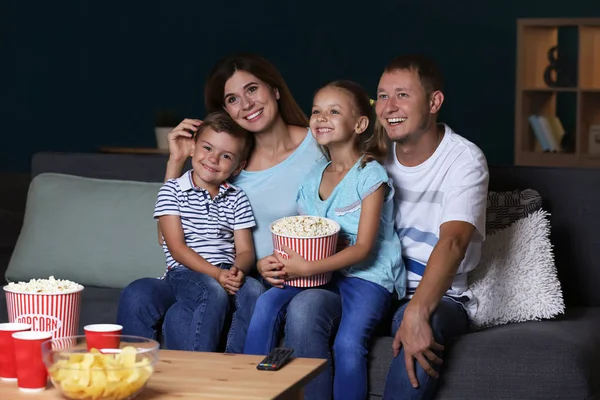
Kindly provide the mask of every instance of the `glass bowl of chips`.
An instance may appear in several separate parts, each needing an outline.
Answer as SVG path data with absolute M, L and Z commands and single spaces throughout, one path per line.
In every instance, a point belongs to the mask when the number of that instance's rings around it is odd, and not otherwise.
M 85 335 L 79 335 L 60 338 L 46 341 L 42 345 L 43 358 L 48 370 L 48 374 L 53 384 L 65 398 L 84 400 L 119 400 L 132 399 L 140 393 L 146 385 L 153 373 L 155 364 L 158 360 L 159 343 L 154 340 L 136 336 L 122 335 L 111 335 L 115 346 L 100 349 L 89 348 Z

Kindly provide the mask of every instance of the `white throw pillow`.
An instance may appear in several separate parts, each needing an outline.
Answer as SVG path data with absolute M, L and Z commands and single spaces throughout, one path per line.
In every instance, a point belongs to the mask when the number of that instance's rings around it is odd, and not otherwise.
M 481 261 L 478 267 L 469 274 L 469 287 L 478 302 L 478 309 L 472 321 L 475 328 L 482 328 L 514 322 L 534 320 L 550 319 L 564 312 L 565 307 L 560 283 L 558 279 L 552 249 L 552 245 L 549 238 L 550 226 L 546 211 L 539 210 L 507 227 L 488 236 L 483 245 Z

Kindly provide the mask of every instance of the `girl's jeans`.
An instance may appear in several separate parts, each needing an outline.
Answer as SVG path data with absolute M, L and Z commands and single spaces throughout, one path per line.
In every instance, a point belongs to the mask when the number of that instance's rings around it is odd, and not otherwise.
M 369 343 L 374 331 L 378 326 L 388 311 L 392 295 L 380 285 L 358 278 L 335 274 L 332 282 L 320 289 L 309 289 L 286 286 L 282 289 L 272 288 L 259 298 L 248 331 L 244 352 L 248 354 L 266 354 L 277 345 L 283 320 L 287 318 L 286 311 L 291 303 L 307 292 L 321 290 L 340 295 L 343 312 L 333 347 L 333 357 L 335 368 L 335 377 L 333 387 L 333 395 L 335 400 L 367 399 L 367 356 Z M 323 383 L 319 392 L 313 392 L 310 397 L 306 394 L 306 399 L 331 399 L 331 384 L 328 391 Z M 286 346 L 294 348 L 289 339 L 288 334 L 290 323 L 289 319 L 286 324 Z M 329 308 L 324 304 L 322 308 L 313 311 L 326 317 Z

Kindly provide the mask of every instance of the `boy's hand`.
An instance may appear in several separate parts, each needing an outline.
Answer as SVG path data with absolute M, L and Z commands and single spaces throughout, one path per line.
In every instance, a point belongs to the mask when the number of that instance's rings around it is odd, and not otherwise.
M 228 283 L 231 275 L 229 270 L 221 269 L 218 274 L 217 276 L 217 280 L 221 286 L 225 289 L 228 294 L 232 295 L 236 294 L 229 289 Z
M 229 274 L 227 278 L 226 290 L 227 290 L 229 294 L 233 294 L 237 293 L 243 284 L 245 275 L 243 271 L 234 266 L 229 270 Z
M 243 280 L 245 276 L 244 272 L 238 268 L 234 266 L 229 270 L 230 272 L 230 277 L 232 280 L 242 283 L 239 285 L 243 284 Z

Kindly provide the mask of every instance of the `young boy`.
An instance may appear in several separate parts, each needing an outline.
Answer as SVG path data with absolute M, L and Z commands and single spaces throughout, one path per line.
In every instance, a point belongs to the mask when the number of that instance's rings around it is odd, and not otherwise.
M 230 300 L 235 301 L 235 310 L 227 341 L 226 352 L 242 353 L 248 324 L 257 299 L 264 290 L 263 286 L 253 278 L 247 276 L 255 262 L 255 256 L 251 230 L 255 225 L 252 209 L 245 193 L 226 181 L 230 176 L 238 174 L 245 165 L 253 144 L 253 136 L 238 125 L 224 112 L 217 112 L 208 115 L 194 137 L 194 144 L 191 156 L 193 168 L 177 179 L 168 180 L 159 191 L 154 214 L 164 238 L 163 247 L 166 257 L 167 270 L 163 277 L 171 288 L 175 302 L 167 311 L 163 325 L 165 346 L 170 349 L 202 351 L 216 351 L 230 306 Z

